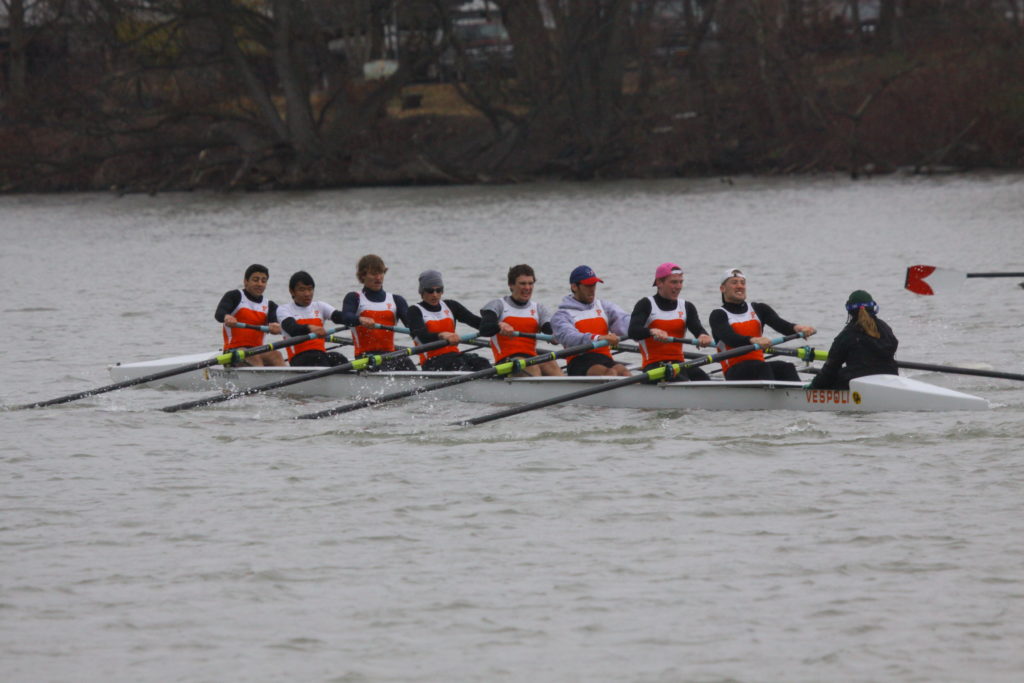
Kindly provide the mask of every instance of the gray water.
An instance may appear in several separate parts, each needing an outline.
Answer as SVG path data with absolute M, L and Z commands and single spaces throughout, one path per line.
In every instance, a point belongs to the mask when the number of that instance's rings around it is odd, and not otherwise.
M 1024 675 L 1024 382 L 912 371 L 912 377 L 986 397 L 989 413 L 865 414 L 661 412 L 555 407 L 473 428 L 445 425 L 494 409 L 430 397 L 314 422 L 289 419 L 328 403 L 260 396 L 170 415 L 157 408 L 199 396 L 154 388 L 126 389 L 54 408 L 0 414 L 0 679 L 10 681 L 1017 681 Z M 508 187 L 370 189 L 293 194 L 0 197 L 1 404 L 11 405 L 106 385 L 108 364 L 215 349 L 220 340 L 212 309 L 252 261 L 271 267 L 270 297 L 284 302 L 290 272 L 306 268 L 317 278 L 317 297 L 340 306 L 361 254 L 379 252 L 390 266 L 386 287 L 413 299 L 419 270 L 442 269 L 449 295 L 474 308 L 503 293 L 507 266 L 526 261 L 538 270 L 537 298 L 555 306 L 573 266 L 588 262 L 605 281 L 599 294 L 627 308 L 651 291 L 652 270 L 663 260 L 684 265 L 687 296 L 705 316 L 717 304 L 717 273 L 730 266 L 746 270 L 751 298 L 771 302 L 785 318 L 819 327 L 818 348 L 825 348 L 845 321 L 844 302 L 851 289 L 868 288 L 901 340 L 900 359 L 1024 372 L 1021 344 L 1024 292 L 1014 279 L 972 279 L 936 297 L 918 297 L 902 289 L 905 267 L 922 262 L 967 271 L 1023 271 L 1024 176 L 945 178 L 714 180 Z

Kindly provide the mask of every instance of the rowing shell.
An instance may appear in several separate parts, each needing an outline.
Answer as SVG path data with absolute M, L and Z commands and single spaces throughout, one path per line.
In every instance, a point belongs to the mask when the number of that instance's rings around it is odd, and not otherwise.
M 780 410 L 856 412 L 986 410 L 990 406 L 985 399 L 909 378 L 892 375 L 877 375 L 853 380 L 849 390 L 805 390 L 800 382 L 768 381 L 725 382 L 721 381 L 666 383 L 651 385 L 640 383 L 601 393 L 579 400 L 579 405 L 656 410 Z M 482 379 L 439 390 L 435 394 L 440 398 L 494 404 L 516 404 L 536 402 L 621 378 L 615 377 L 526 377 Z M 293 396 L 351 400 L 370 397 L 427 384 L 466 373 L 412 371 L 414 372 L 339 373 L 288 386 L 283 393 Z M 216 366 L 177 375 L 160 380 L 159 385 L 195 391 L 239 390 L 322 369 L 299 367 L 235 368 Z M 110 372 L 116 382 L 199 361 L 214 354 L 196 354 L 150 361 L 110 366 Z

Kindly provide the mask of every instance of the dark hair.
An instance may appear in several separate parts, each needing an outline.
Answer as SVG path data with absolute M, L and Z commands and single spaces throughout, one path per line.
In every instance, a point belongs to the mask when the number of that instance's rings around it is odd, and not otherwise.
M 534 271 L 531 266 L 524 264 L 519 264 L 510 268 L 508 272 L 508 284 L 513 285 L 519 276 L 526 276 L 536 278 Z
M 311 275 L 305 271 L 298 271 L 292 275 L 289 281 L 289 291 L 293 291 L 298 284 L 306 285 L 311 287 L 315 287 L 315 283 Z
M 248 280 L 254 273 L 261 272 L 265 274 L 269 277 L 269 271 L 267 267 L 257 263 L 254 263 L 247 268 L 244 276 L 244 280 Z
M 357 279 L 361 282 L 365 275 L 371 272 L 387 273 L 387 269 L 381 257 L 375 254 L 367 254 L 360 258 L 357 265 Z

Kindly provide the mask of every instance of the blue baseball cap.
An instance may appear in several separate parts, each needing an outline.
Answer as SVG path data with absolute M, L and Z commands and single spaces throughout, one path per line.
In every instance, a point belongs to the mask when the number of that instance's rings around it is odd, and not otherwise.
M 574 269 L 570 275 L 569 280 L 571 284 L 578 284 L 591 285 L 600 282 L 605 282 L 596 276 L 596 274 L 592 268 L 586 265 L 580 265 Z

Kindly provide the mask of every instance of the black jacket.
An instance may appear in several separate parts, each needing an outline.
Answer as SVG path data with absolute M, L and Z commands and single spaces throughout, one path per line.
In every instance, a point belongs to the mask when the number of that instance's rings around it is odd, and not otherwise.
M 828 353 L 828 359 L 811 383 L 812 389 L 848 389 L 850 380 L 859 377 L 876 374 L 899 374 L 895 358 L 898 342 L 892 330 L 882 319 L 874 318 L 881 337 L 876 339 L 866 334 L 856 322 L 852 321 L 836 336 Z

